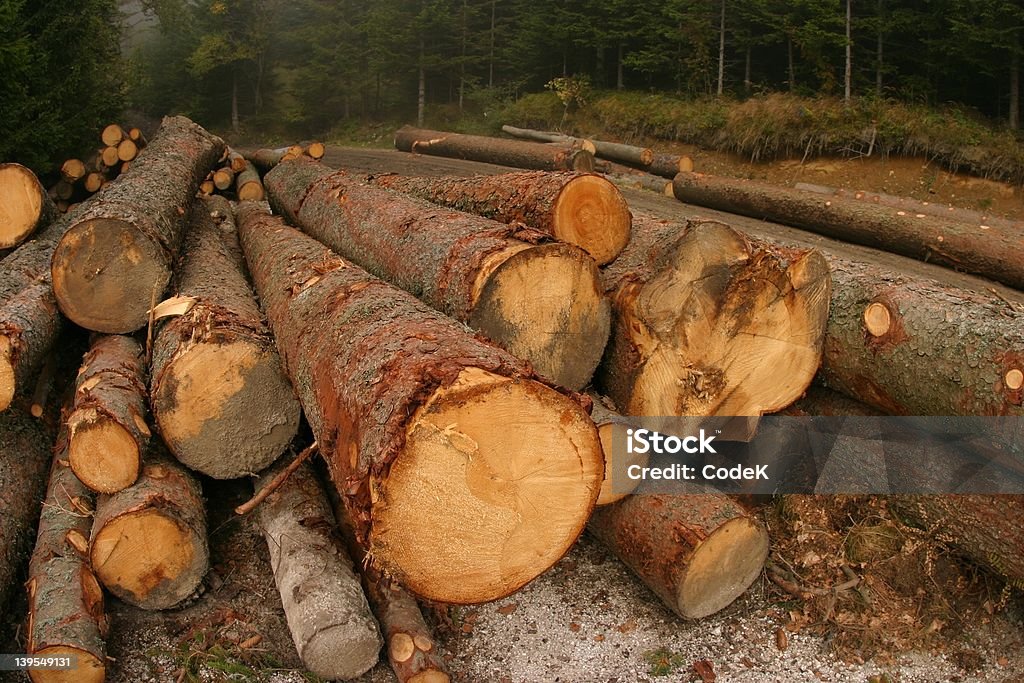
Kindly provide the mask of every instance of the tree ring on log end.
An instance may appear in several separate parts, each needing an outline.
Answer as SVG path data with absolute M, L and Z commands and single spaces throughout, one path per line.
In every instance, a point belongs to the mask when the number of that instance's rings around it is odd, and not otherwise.
M 564 185 L 554 201 L 552 228 L 554 236 L 561 241 L 577 245 L 585 249 L 599 265 L 607 264 L 619 254 L 629 241 L 632 218 L 627 204 L 618 189 L 606 179 L 595 175 L 584 175 L 571 180 Z
M 38 180 L 28 168 L 15 164 L 5 164 L 0 167 L 0 187 L 3 191 L 0 195 L 0 248 L 8 248 L 17 245 L 31 233 L 39 221 L 43 203 L 43 198 Z
M 81 482 L 96 492 L 109 494 L 114 493 L 134 484 L 138 477 L 141 461 L 137 443 L 132 434 L 116 421 L 99 414 L 94 410 L 75 411 L 68 419 L 69 439 L 68 449 L 70 465 Z
M 875 337 L 880 337 L 888 333 L 891 327 L 892 321 L 892 317 L 888 307 L 879 302 L 873 302 L 866 307 L 863 316 L 865 327 L 870 334 Z
M 613 482 L 614 472 L 624 473 L 631 465 L 636 465 L 642 468 L 647 466 L 649 462 L 649 454 L 617 452 L 614 446 L 614 423 L 609 423 L 598 425 L 598 430 L 605 463 L 605 474 L 596 504 L 598 506 L 608 505 L 622 499 L 631 494 L 633 489 L 639 484 L 639 480 L 624 478 L 626 481 Z M 622 458 L 625 462 L 615 463 L 617 458 Z
M 16 378 L 13 360 L 13 355 L 10 341 L 8 337 L 4 336 L 0 336 L 0 411 L 6 410 L 10 405 L 16 391 Z
M 433 669 L 429 669 L 407 679 L 406 683 L 450 683 L 450 678 L 447 673 Z
M 90 557 L 93 568 L 103 585 L 116 596 L 134 605 L 148 609 L 165 609 L 175 606 L 194 592 L 204 572 L 206 558 L 194 550 L 205 546 L 205 540 L 158 509 L 148 508 L 131 512 L 112 519 L 95 532 L 91 545 Z M 196 579 L 182 582 L 182 577 Z
M 680 614 L 686 618 L 697 619 L 716 613 L 730 604 L 747 590 L 760 574 L 767 557 L 768 545 L 767 535 L 756 522 L 746 517 L 739 517 L 731 520 L 720 526 L 695 549 L 677 592 L 677 602 Z
M 468 324 L 511 353 L 530 362 L 538 374 L 560 385 L 576 390 L 586 386 L 599 362 L 610 331 L 610 306 L 603 294 L 596 264 L 584 251 L 573 245 L 551 243 L 514 250 L 505 259 L 490 269 L 481 269 L 477 283 L 479 288 Z
M 105 662 L 98 659 L 95 654 L 81 649 L 65 645 L 54 645 L 36 650 L 30 653 L 32 657 L 43 658 L 52 658 L 73 657 L 77 658 L 77 664 L 74 669 L 66 670 L 57 670 L 35 669 L 29 671 L 29 678 L 35 683 L 102 683 L 105 679 Z
M 272 463 L 285 449 L 298 429 L 300 408 L 274 349 L 243 338 L 228 343 L 206 342 L 195 344 L 175 357 L 164 369 L 151 398 L 155 419 L 168 446 L 177 459 L 190 468 L 217 479 L 230 479 L 261 471 Z
M 1020 389 L 1024 384 L 1024 372 L 1020 369 L 1014 368 L 1005 373 L 1004 382 L 1008 388 L 1015 391 Z
M 172 272 L 162 248 L 129 222 L 110 218 L 98 218 L 81 222 L 70 228 L 59 241 L 52 258 L 52 273 L 54 292 L 62 312 L 74 322 L 90 330 L 109 333 L 130 333 L 146 325 L 151 302 L 158 301 L 166 288 Z
M 370 535 L 370 555 L 410 590 L 427 599 L 462 604 L 485 602 L 510 594 L 552 566 L 577 539 L 592 509 L 603 477 L 603 465 L 596 427 L 578 403 L 534 381 L 504 378 L 476 368 L 466 368 L 451 386 L 437 390 L 409 423 L 405 446 L 394 462 L 386 479 L 372 483 L 379 491 Z

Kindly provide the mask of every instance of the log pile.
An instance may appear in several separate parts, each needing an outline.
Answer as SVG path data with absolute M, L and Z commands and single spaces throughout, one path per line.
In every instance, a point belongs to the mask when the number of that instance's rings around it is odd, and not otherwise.
M 68 158 L 60 166 L 60 180 L 48 190 L 60 211 L 65 212 L 107 185 L 129 169 L 137 156 L 149 144 L 141 129 L 134 127 L 123 127 L 116 123 L 111 123 L 103 128 L 98 137 L 102 146 L 86 159 Z

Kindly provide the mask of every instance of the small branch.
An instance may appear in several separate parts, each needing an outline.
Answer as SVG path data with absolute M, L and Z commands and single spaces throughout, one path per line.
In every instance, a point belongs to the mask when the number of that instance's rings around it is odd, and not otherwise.
M 314 455 L 318 450 L 318 443 L 315 441 L 300 453 L 294 460 L 271 481 L 253 496 L 250 500 L 235 508 L 235 513 L 239 515 L 244 515 L 251 511 L 283 484 L 296 469 L 304 462 Z

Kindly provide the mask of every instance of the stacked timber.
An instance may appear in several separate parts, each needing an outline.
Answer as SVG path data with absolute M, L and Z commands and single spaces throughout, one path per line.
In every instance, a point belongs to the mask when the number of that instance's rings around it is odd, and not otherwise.
M 589 151 L 568 145 L 535 143 L 422 129 L 405 126 L 395 133 L 395 147 L 401 151 L 484 162 L 516 168 L 553 171 L 575 171 L 592 172 L 594 168 L 594 157 Z
M 280 162 L 301 158 L 307 158 L 317 161 L 323 158 L 326 148 L 323 143 L 315 141 L 307 145 L 294 145 L 277 148 L 260 148 L 245 155 L 246 160 L 261 173 L 267 173 Z
M 205 195 L 221 194 L 242 201 L 261 201 L 264 197 L 264 191 L 258 170 L 243 155 L 236 151 L 229 149 L 220 167 L 210 172 L 200 186 L 200 194 Z M 319 152 L 322 157 L 322 144 L 320 144 Z
M 14 163 L 2 163 L 0 167 L 0 250 L 15 247 L 25 241 L 34 233 L 47 227 L 57 216 L 57 207 L 32 171 L 22 165 Z
M 475 337 L 462 326 L 328 250 L 322 244 L 285 225 L 254 202 L 240 203 L 237 214 L 242 245 L 287 371 L 295 385 L 336 487 L 354 523 L 357 543 L 380 570 L 423 598 L 454 603 L 474 603 L 497 599 L 523 586 L 558 560 L 577 538 L 596 501 L 604 467 L 597 432 L 584 405 L 536 380 L 525 362 Z M 350 181 L 325 174 L 330 182 L 313 185 L 304 207 L 316 203 L 316 190 L 329 194 Z M 288 161 L 274 173 L 300 168 L 316 170 L 315 165 Z M 495 415 L 518 426 L 514 433 L 496 427 Z
M 51 188 L 51 195 L 56 199 L 58 208 L 63 212 L 101 189 L 129 169 L 134 160 L 147 144 L 147 140 L 140 129 L 134 127 L 126 129 L 115 122 L 104 127 L 99 136 L 103 146 L 84 161 L 78 158 L 70 158 L 64 161 L 60 169 L 61 180 Z
M 507 225 L 472 215 L 439 208 L 432 203 L 367 185 L 354 177 L 305 160 L 280 163 L 264 179 L 274 209 L 303 230 L 374 274 L 414 294 L 438 310 L 471 326 L 511 353 L 532 363 L 539 374 L 563 386 L 578 390 L 587 385 L 597 365 L 608 334 L 609 309 L 600 289 L 598 269 L 592 258 L 577 246 L 549 241 L 548 235 L 521 225 Z

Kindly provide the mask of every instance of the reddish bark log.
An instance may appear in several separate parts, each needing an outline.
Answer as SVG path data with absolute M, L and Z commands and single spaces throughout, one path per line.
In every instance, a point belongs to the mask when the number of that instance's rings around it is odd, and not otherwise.
M 152 142 L 132 165 L 131 169 L 92 201 L 59 241 L 52 260 L 53 287 L 62 312 L 71 320 L 88 329 L 111 333 L 130 333 L 146 324 L 149 309 L 166 289 L 171 275 L 172 263 L 178 252 L 185 212 L 203 177 L 225 151 L 224 142 L 184 117 L 168 117 Z
M 599 360 L 607 334 L 610 313 L 598 281 L 599 274 L 593 260 L 577 246 L 554 242 L 528 244 L 516 238 L 543 240 L 546 236 L 524 226 L 509 226 L 475 216 L 442 209 L 431 203 L 360 183 L 357 179 L 314 162 L 299 160 L 280 164 L 264 178 L 273 207 L 307 232 L 372 273 L 421 298 L 437 310 L 466 323 L 512 353 L 531 362 L 539 374 L 569 388 L 579 389 L 587 384 Z
M 401 151 L 477 161 L 518 168 L 551 171 L 575 171 L 592 172 L 594 168 L 594 157 L 587 151 L 569 146 L 528 142 L 421 129 L 405 126 L 395 133 L 395 147 Z
M 297 390 L 336 487 L 351 512 L 361 544 L 382 570 L 425 598 L 467 604 L 495 599 L 514 591 L 552 565 L 575 541 L 597 497 L 603 466 L 596 429 L 581 405 L 534 380 L 525 362 L 470 335 L 462 326 L 341 258 L 250 202 L 237 208 L 240 235 L 253 276 L 287 370 Z M 496 415 L 518 427 L 513 432 L 494 428 Z

